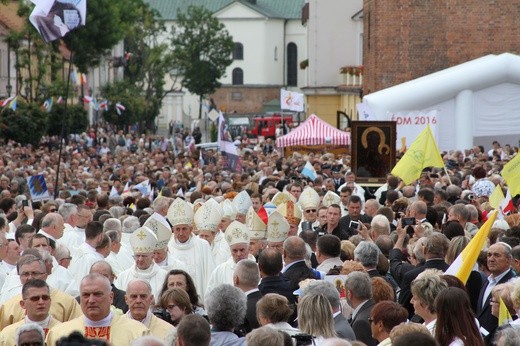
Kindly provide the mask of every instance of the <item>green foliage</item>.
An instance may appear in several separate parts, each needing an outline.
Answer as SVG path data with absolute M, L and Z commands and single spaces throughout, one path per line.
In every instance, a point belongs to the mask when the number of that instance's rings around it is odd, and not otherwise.
M 121 128 L 136 122 L 144 121 L 143 116 L 145 113 L 147 105 L 147 100 L 141 94 L 139 89 L 134 85 L 124 80 L 104 86 L 101 90 L 103 96 L 112 102 L 106 111 L 101 112 L 102 117 L 108 122 L 118 126 Z M 116 112 L 115 101 L 120 103 L 126 108 L 120 115 Z
M 66 133 L 81 133 L 85 131 L 89 125 L 89 121 L 87 113 L 82 104 L 77 104 L 73 105 L 68 105 L 67 110 L 67 118 Z M 60 135 L 63 122 L 65 118 L 65 104 L 54 104 L 50 113 L 48 113 L 49 120 L 48 121 L 48 128 L 47 133 L 50 135 Z
M 158 42 L 158 38 L 162 36 L 166 33 L 164 22 L 159 18 L 159 14 L 153 10 L 146 4 L 142 4 L 139 8 L 140 15 L 135 23 L 130 28 L 125 38 L 125 48 L 129 55 L 125 68 L 125 79 L 129 84 L 133 85 L 139 90 L 139 94 L 144 96 L 144 100 L 146 104 L 144 111 L 138 116 L 139 121 L 144 121 L 149 128 L 160 111 L 162 98 L 168 93 L 164 89 L 165 82 L 164 77 L 168 72 L 173 64 L 173 56 L 167 44 Z
M 233 40 L 223 24 L 219 22 L 217 18 L 213 17 L 212 12 L 202 7 L 190 6 L 186 13 L 179 13 L 177 25 L 173 30 L 171 42 L 173 47 L 173 53 L 175 58 L 174 65 L 183 77 L 182 86 L 186 88 L 192 93 L 203 97 L 214 92 L 221 84 L 217 81 L 225 75 L 226 68 L 233 62 L 231 57 L 234 46 Z
M 114 46 L 124 38 L 125 34 L 130 27 L 138 18 L 137 4 L 142 2 L 139 0 L 87 0 L 87 16 L 86 21 L 87 25 L 81 27 L 71 32 L 64 37 L 64 41 L 69 49 L 73 51 L 73 59 L 74 63 L 82 73 L 86 73 L 91 66 L 97 66 L 100 62 L 102 56 L 107 55 Z
M 0 137 L 4 139 L 10 139 L 18 142 L 22 144 L 27 144 L 38 145 L 42 136 L 45 134 L 47 122 L 47 113 L 41 109 L 39 105 L 35 103 L 28 104 L 24 102 L 18 102 L 18 106 L 16 111 L 7 108 L 3 108 L 0 114 Z

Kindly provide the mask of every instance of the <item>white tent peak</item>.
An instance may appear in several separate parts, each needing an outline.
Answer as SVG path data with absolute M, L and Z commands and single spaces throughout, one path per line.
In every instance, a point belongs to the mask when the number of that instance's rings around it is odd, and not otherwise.
M 472 123 L 468 128 L 468 122 L 473 122 L 477 116 L 490 117 L 496 115 L 489 112 L 485 115 L 479 108 L 478 101 L 482 99 L 481 91 L 501 85 L 507 85 L 510 89 L 518 86 L 520 89 L 520 56 L 509 53 L 504 53 L 499 55 L 489 55 L 391 87 L 365 96 L 363 102 L 368 105 L 377 120 L 386 120 L 387 112 L 399 112 L 431 109 L 440 107 L 446 113 L 440 115 L 441 119 L 445 117 L 455 117 L 455 123 L 451 125 L 459 129 L 463 126 L 467 135 L 457 136 L 449 140 L 441 141 L 440 146 L 446 149 L 462 149 L 471 147 L 473 143 L 473 137 L 495 135 L 498 131 L 487 133 L 483 132 L 481 126 Z M 449 121 L 439 125 L 450 126 Z M 453 106 L 445 106 L 453 100 Z M 511 109 L 503 110 L 511 115 Z M 515 109 L 516 114 L 520 114 L 520 109 Z M 520 131 L 517 127 L 516 131 Z

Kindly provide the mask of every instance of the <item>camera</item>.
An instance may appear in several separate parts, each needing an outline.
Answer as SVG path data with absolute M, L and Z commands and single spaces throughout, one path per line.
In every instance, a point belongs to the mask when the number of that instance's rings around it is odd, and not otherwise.
M 303 223 L 302 221 L 301 227 L 302 231 L 305 231 L 312 230 L 310 231 L 314 230 L 312 228 L 312 223 L 309 221 L 304 221 Z
M 408 226 L 414 226 L 416 222 L 415 218 L 407 218 L 405 217 L 401 219 L 401 222 L 403 227 Z
M 349 228 L 358 229 L 359 227 L 359 222 L 357 221 L 350 221 Z
M 469 194 L 468 194 L 467 198 L 469 199 L 467 200 L 471 200 L 470 201 L 475 199 L 475 195 L 471 193 Z
M 29 205 L 29 201 L 27 200 L 22 200 L 22 207 L 30 206 Z

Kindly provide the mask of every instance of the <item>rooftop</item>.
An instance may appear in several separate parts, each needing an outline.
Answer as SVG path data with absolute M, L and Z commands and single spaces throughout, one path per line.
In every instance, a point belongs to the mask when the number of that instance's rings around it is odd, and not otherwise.
M 206 8 L 214 13 L 234 2 L 239 2 L 269 18 L 296 19 L 301 19 L 301 10 L 306 0 L 218 0 L 144 0 L 148 3 L 161 14 L 163 19 L 168 20 L 177 20 L 177 12 L 185 12 L 189 6 L 201 6 Z

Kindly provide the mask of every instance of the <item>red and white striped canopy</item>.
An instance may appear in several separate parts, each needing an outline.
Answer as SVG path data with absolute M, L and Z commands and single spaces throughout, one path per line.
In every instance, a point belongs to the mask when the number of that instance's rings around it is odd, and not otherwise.
M 325 145 L 350 145 L 351 141 L 350 137 L 350 133 L 339 130 L 330 125 L 314 114 L 313 114 L 308 118 L 299 126 L 286 135 L 278 138 L 276 142 L 277 147 L 300 146 Z

